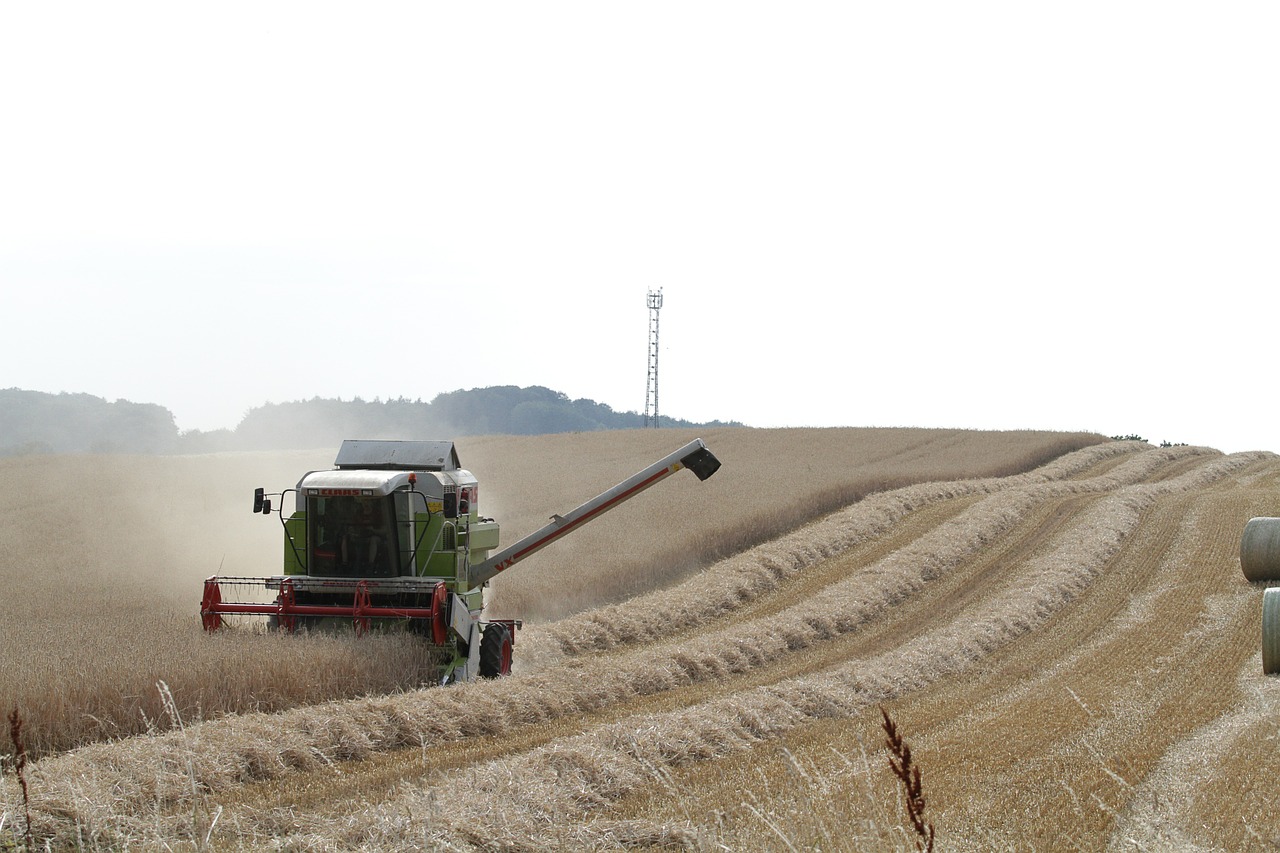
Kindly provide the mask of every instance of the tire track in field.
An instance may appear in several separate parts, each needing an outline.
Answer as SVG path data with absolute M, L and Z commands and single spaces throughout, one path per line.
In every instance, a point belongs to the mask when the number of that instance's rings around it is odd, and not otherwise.
M 1225 849 L 1273 849 L 1280 846 L 1280 827 L 1276 823 L 1272 799 L 1246 801 L 1241 792 L 1251 789 L 1269 791 L 1268 783 L 1276 778 L 1277 760 L 1274 743 L 1278 735 L 1277 719 L 1280 715 L 1280 680 L 1260 677 L 1260 654 L 1251 654 L 1237 675 L 1238 692 L 1245 699 L 1173 745 L 1149 774 L 1134 787 L 1128 805 L 1118 817 L 1108 850 L 1159 849 L 1192 849 L 1206 847 L 1205 828 L 1212 827 L 1216 841 Z M 1224 827 L 1219 803 L 1225 801 L 1233 805 L 1231 827 Z

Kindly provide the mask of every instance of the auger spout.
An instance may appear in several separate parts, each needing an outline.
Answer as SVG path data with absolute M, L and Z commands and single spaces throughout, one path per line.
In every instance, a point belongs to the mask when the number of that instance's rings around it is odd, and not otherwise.
M 564 515 L 553 515 L 550 523 L 479 563 L 469 566 L 468 587 L 475 589 L 505 570 L 568 533 L 591 521 L 610 509 L 628 500 L 681 469 L 688 468 L 701 480 L 706 480 L 720 467 L 720 463 L 700 438 L 695 440 Z

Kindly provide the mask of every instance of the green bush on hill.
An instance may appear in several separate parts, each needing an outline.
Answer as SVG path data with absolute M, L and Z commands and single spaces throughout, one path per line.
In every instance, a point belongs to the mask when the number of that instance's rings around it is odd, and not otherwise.
M 204 453 L 231 450 L 259 450 L 335 446 L 344 438 L 451 438 L 470 435 L 529 435 L 642 427 L 644 418 L 635 411 L 617 412 L 605 404 L 586 399 L 570 400 L 565 394 L 543 387 L 498 386 L 441 393 L 429 402 L 399 398 L 393 400 L 333 399 L 316 397 L 309 400 L 264 404 L 249 410 L 234 429 L 178 431 L 172 412 L 162 406 L 118 400 L 113 402 L 87 394 L 54 394 L 16 389 L 0 390 L 0 455 L 79 452 L 170 453 Z M 662 426 L 683 427 L 742 425 L 717 421 L 703 424 L 663 416 Z

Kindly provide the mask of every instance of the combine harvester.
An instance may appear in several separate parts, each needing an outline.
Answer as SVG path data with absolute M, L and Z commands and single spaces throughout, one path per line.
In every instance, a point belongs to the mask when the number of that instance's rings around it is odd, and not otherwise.
M 1240 555 L 1241 565 L 1245 578 L 1252 582 L 1280 581 L 1280 518 L 1266 517 L 1254 517 L 1246 524 L 1241 538 Z M 1264 674 L 1280 673 L 1280 588 L 1264 589 L 1262 605 L 1262 660 Z
M 479 514 L 478 480 L 461 466 L 452 441 L 343 441 L 332 470 L 309 472 L 292 489 L 267 495 L 261 487 L 254 492 L 254 513 L 272 514 L 274 499 L 295 492 L 295 510 L 288 518 L 277 508 L 284 530 L 284 574 L 271 577 L 210 577 L 205 581 L 201 612 L 205 631 L 219 630 L 226 615 L 267 616 L 269 628 L 290 631 L 348 619 L 362 635 L 374 622 L 387 628 L 397 624 L 426 637 L 441 655 L 440 682 L 498 677 L 510 673 L 517 620 L 484 620 L 484 588 L 495 575 L 685 467 L 705 481 L 721 464 L 699 438 L 566 514 L 551 516 L 551 523 L 491 556 L 499 541 L 499 523 Z M 228 600 L 223 593 L 265 589 L 277 591 L 274 602 Z

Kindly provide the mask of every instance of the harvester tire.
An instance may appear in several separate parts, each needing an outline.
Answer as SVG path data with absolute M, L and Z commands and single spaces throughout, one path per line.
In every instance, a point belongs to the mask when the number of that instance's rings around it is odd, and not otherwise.
M 480 675 L 484 678 L 493 678 L 509 675 L 511 671 L 513 651 L 513 640 L 510 627 L 500 623 L 489 623 L 483 630 L 480 651 Z
M 1255 517 L 1248 521 L 1242 534 L 1240 549 L 1240 557 L 1242 570 L 1246 579 L 1252 582 L 1280 580 L 1280 518 L 1264 517 Z
M 1268 675 L 1280 673 L 1280 588 L 1271 588 L 1264 591 L 1263 598 L 1261 631 L 1263 672 Z

